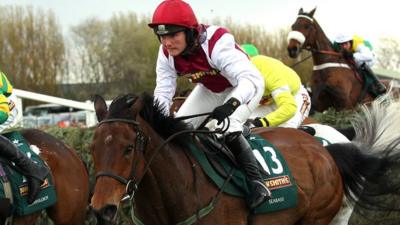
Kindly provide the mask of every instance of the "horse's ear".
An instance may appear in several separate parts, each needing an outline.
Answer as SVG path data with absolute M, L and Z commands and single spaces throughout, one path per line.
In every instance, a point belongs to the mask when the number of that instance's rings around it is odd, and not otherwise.
M 297 13 L 299 14 L 303 14 L 303 8 L 300 8 L 299 12 Z
M 130 110 L 134 113 L 135 117 L 137 113 L 144 107 L 144 103 L 142 99 L 143 98 L 135 98 L 133 103 L 130 107 Z
M 130 106 L 136 101 L 138 97 L 136 96 L 128 96 L 126 102 L 126 103 Z
M 309 15 L 312 17 L 313 17 L 316 10 L 316 6 L 314 9 L 310 11 Z
M 103 120 L 105 117 L 108 111 L 106 103 L 104 99 L 99 95 L 95 95 L 94 102 L 94 106 L 97 118 L 99 122 Z

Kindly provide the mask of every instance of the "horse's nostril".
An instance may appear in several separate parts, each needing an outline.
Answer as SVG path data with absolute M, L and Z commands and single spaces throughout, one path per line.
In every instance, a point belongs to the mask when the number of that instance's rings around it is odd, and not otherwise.
M 288 53 L 291 58 L 293 58 L 297 57 L 298 52 L 298 48 L 288 48 Z
M 89 207 L 95 216 L 98 225 L 108 225 L 115 224 L 116 215 L 117 211 L 117 206 L 112 204 L 107 204 L 109 205 L 106 205 L 100 209 L 95 209 L 90 206 Z
M 117 211 L 117 207 L 118 206 L 109 204 L 109 205 L 104 206 L 100 211 L 100 216 L 101 216 L 103 220 L 108 221 L 112 221 L 115 217 Z

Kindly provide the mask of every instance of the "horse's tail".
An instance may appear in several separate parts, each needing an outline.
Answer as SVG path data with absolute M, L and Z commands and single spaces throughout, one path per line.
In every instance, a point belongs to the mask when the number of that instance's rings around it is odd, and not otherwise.
M 400 180 L 395 177 L 397 172 L 395 167 L 400 167 L 400 133 L 398 130 L 400 123 L 400 101 L 395 102 L 386 95 L 372 103 L 371 107 L 362 106 L 362 112 L 355 116 L 352 124 L 355 129 L 356 135 L 355 139 L 350 143 L 340 143 L 329 145 L 326 147 L 338 166 L 344 185 L 344 190 L 347 197 L 358 205 L 365 208 L 385 210 L 386 209 L 395 209 L 394 207 L 387 204 L 379 196 L 393 194 L 398 194 L 400 189 Z

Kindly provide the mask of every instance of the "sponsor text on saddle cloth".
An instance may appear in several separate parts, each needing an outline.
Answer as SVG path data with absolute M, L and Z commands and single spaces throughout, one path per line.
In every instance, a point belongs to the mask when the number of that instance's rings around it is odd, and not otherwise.
M 38 195 L 36 200 L 29 206 L 27 202 L 28 187 L 26 178 L 9 165 L 8 162 L 0 161 L 0 166 L 2 166 L 7 176 L 8 180 L 11 184 L 13 199 L 12 210 L 13 214 L 20 216 L 27 215 L 40 210 L 48 207 L 56 203 L 56 193 L 50 173 L 40 188 L 42 189 Z M 12 131 L 3 135 L 12 141 L 18 148 L 21 151 L 30 157 L 33 161 L 37 163 L 44 164 L 43 160 L 35 153 L 33 152 L 20 133 L 16 131 Z M 0 198 L 5 198 L 4 185 L 3 187 L 4 178 L 0 180 Z
M 257 159 L 264 170 L 270 174 L 268 179 L 265 179 L 265 183 L 272 192 L 272 198 L 259 206 L 253 211 L 257 214 L 271 212 L 293 207 L 295 207 L 297 203 L 297 186 L 293 177 L 283 157 L 277 148 L 267 141 L 259 136 L 252 133 L 248 138 L 250 144 Z M 208 160 L 204 152 L 193 144 L 189 148 L 192 154 L 194 155 L 201 165 L 205 172 L 218 187 L 222 187 L 225 179 L 215 170 Z M 240 170 L 235 170 L 231 180 L 224 188 L 225 193 L 235 196 L 243 197 L 249 195 L 249 188 L 248 188 L 244 173 Z M 230 170 L 231 172 L 232 164 L 225 156 L 221 155 L 217 157 L 227 174 Z

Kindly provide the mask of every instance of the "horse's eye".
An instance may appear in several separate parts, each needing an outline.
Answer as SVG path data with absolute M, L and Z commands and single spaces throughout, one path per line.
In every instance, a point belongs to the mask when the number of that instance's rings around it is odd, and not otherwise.
M 128 145 L 125 149 L 124 154 L 130 154 L 134 149 L 134 145 L 130 145 L 132 144 Z

